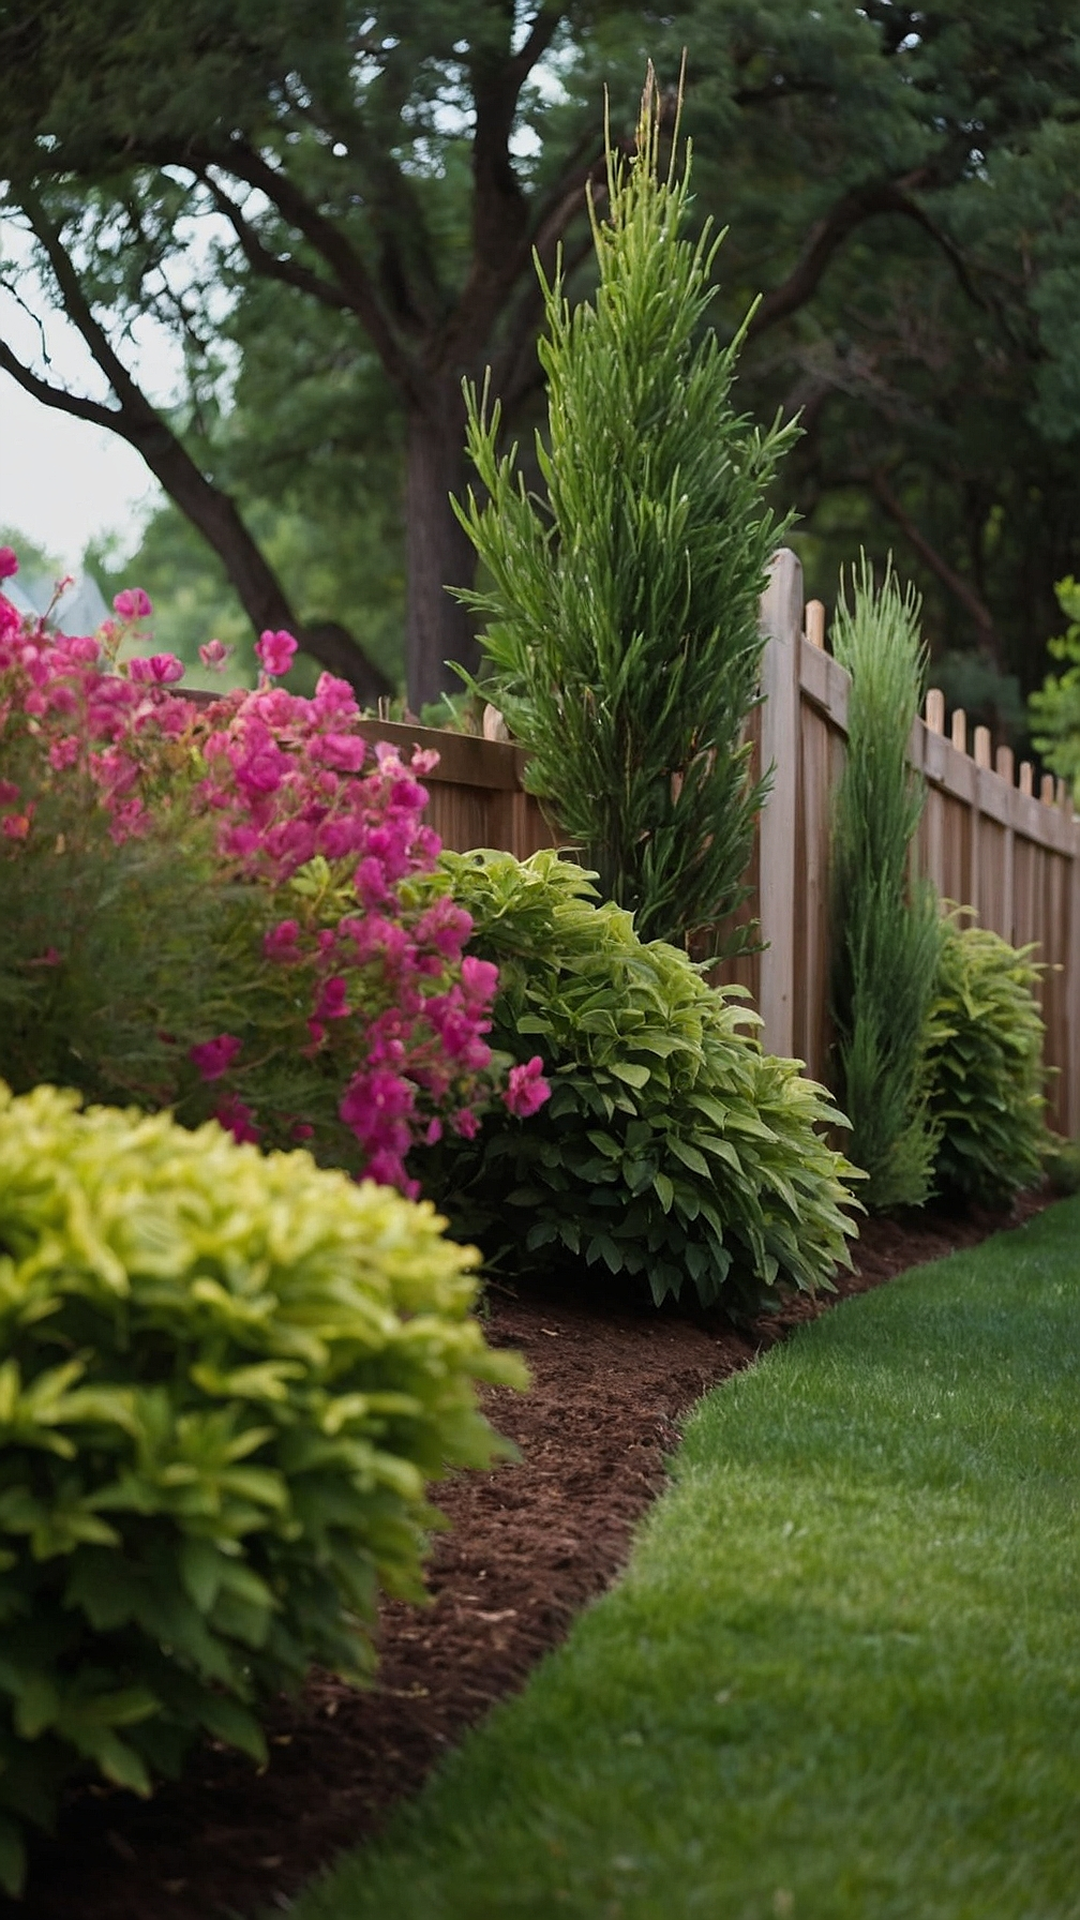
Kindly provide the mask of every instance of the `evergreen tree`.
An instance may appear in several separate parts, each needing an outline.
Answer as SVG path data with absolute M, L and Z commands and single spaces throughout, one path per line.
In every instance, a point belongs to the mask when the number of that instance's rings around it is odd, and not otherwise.
M 688 237 L 690 153 L 678 173 L 676 139 L 666 175 L 659 170 L 661 111 L 650 69 L 633 158 L 627 166 L 608 143 L 607 218 L 592 217 L 599 285 L 594 299 L 571 309 L 560 278 L 543 285 L 547 326 L 539 350 L 548 384 L 548 429 L 536 447 L 547 499 L 529 495 L 514 451 L 499 457 L 500 408 L 469 396 L 469 449 L 488 497 L 482 507 L 472 495 L 462 516 L 492 583 L 468 599 L 488 619 L 481 641 L 490 677 L 484 686 L 531 757 L 526 778 L 599 875 L 603 893 L 635 913 L 640 936 L 681 941 L 714 931 L 738 903 L 762 789 L 753 783 L 740 733 L 756 695 L 762 646 L 757 609 L 768 561 L 785 527 L 764 503 L 765 492 L 797 429 L 777 423 L 764 432 L 733 409 L 731 391 L 743 329 L 726 348 L 704 324 L 718 239 Z

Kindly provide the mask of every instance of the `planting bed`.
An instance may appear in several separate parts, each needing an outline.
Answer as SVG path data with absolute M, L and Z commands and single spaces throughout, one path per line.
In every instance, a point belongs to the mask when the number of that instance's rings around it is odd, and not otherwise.
M 379 1685 L 364 1695 L 319 1677 L 296 1704 L 283 1703 L 271 1729 L 271 1765 L 262 1775 L 225 1750 L 208 1749 L 185 1783 L 164 1788 L 149 1805 L 124 1792 L 91 1787 L 69 1802 L 56 1841 L 38 1849 L 25 1902 L 0 1909 L 24 1920 L 197 1920 L 285 1909 L 298 1885 L 339 1850 L 370 1832 L 392 1800 L 413 1791 L 442 1752 L 501 1695 L 517 1688 L 534 1662 L 563 1636 L 575 1612 L 609 1583 L 623 1561 L 632 1525 L 663 1486 L 665 1457 L 676 1443 L 678 1418 L 701 1394 L 821 1307 L 803 1299 L 744 1333 L 717 1319 L 629 1309 L 598 1291 L 587 1299 L 555 1290 L 518 1297 L 500 1290 L 490 1294 L 489 1337 L 524 1352 L 535 1376 L 529 1396 L 493 1389 L 489 1407 L 496 1425 L 518 1441 L 524 1460 L 512 1468 L 462 1477 L 442 1490 L 440 1503 L 454 1525 L 435 1551 L 429 1582 L 435 1604 L 425 1612 L 393 1604 L 384 1611 Z M 1009 1219 L 983 1214 L 961 1219 L 926 1214 L 868 1224 L 858 1248 L 859 1270 L 841 1285 L 844 1294 L 874 1287 L 905 1268 L 969 1245 L 1039 1208 L 1031 1198 Z

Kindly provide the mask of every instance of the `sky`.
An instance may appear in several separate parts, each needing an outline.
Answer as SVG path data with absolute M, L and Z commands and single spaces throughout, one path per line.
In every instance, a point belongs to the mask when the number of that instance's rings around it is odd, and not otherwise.
M 107 533 L 119 535 L 121 558 L 138 548 L 144 519 L 165 496 L 139 454 L 120 437 L 33 398 L 8 374 L 0 371 L 0 527 L 22 533 L 57 558 L 64 571 L 76 571 L 88 539 Z M 109 390 L 79 333 L 58 310 L 34 271 L 28 242 L 15 218 L 0 219 L 0 255 L 20 270 L 17 297 L 0 287 L 0 330 L 7 345 L 31 370 L 51 383 L 108 403 Z M 167 399 L 176 393 L 180 362 L 176 346 L 158 325 L 138 320 L 125 347 L 125 358 L 150 399 Z
M 64 571 L 76 571 L 87 540 L 104 532 L 119 533 L 126 554 L 138 547 L 141 524 L 162 493 L 139 454 L 119 437 L 45 405 L 29 396 L 11 377 L 0 372 L 0 527 L 15 529 L 57 557 Z

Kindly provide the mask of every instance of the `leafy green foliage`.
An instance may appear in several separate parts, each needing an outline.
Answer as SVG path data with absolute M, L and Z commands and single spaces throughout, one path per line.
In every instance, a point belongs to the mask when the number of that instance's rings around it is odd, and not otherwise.
M 453 1139 L 415 1159 L 425 1188 L 451 1216 L 455 1232 L 478 1234 L 493 1251 L 512 1235 L 514 1270 L 549 1266 L 554 1254 L 646 1282 L 657 1302 L 691 1282 L 704 1304 L 723 1297 L 750 1304 L 773 1286 L 825 1287 L 846 1253 L 853 1168 L 829 1146 L 820 1128 L 843 1121 L 820 1088 L 800 1075 L 796 1063 L 764 1055 L 752 1032 L 758 1018 L 735 1000 L 737 989 L 712 989 L 684 952 L 663 943 L 641 943 L 626 910 L 598 904 L 587 874 L 549 849 L 522 863 L 502 853 L 443 854 L 438 879 L 474 917 L 473 950 L 501 969 L 492 1042 L 521 1061 L 540 1052 L 553 1090 L 549 1103 L 526 1123 L 488 1120 L 476 1141 Z
M 178 1102 L 186 1118 L 206 1118 L 210 1109 L 186 1051 L 209 1032 L 229 1031 L 229 1018 L 262 1020 L 264 1031 L 286 1018 L 279 981 L 262 961 L 260 942 L 270 907 L 253 888 L 220 883 L 209 832 L 187 813 L 180 794 L 186 770 L 182 755 L 166 748 L 164 772 L 172 802 L 148 819 L 148 832 L 117 845 L 109 834 L 110 820 L 89 778 L 43 779 L 39 756 L 9 730 L 4 742 L 3 770 L 33 799 L 35 830 L 26 842 L 5 842 L 0 850 L 0 1076 L 21 1094 L 43 1080 L 74 1087 L 95 1100 L 134 1100 L 147 1107 Z
M 834 656 L 851 672 L 847 759 L 834 801 L 831 916 L 833 960 L 831 1008 L 837 1036 L 838 1095 L 852 1124 L 851 1153 L 868 1174 L 866 1204 L 875 1209 L 923 1202 L 930 1190 L 938 1128 L 928 1113 L 921 1074 L 923 1038 L 942 938 L 935 894 L 929 885 L 909 880 L 909 853 L 925 797 L 907 759 L 911 728 L 918 711 L 926 656 L 919 634 L 919 601 L 910 588 L 903 594 L 890 567 L 879 592 L 865 555 L 853 584 L 852 604 L 842 595 L 833 629 Z
M 796 430 L 776 424 L 764 433 L 734 412 L 730 397 L 742 332 L 725 348 L 704 323 L 717 241 L 687 238 L 689 154 L 680 178 L 658 172 L 659 111 L 650 79 L 629 169 L 608 150 L 608 215 L 593 222 L 599 284 L 594 300 L 570 310 L 561 278 L 543 286 L 548 331 L 539 352 L 548 380 L 548 438 L 536 446 L 548 500 L 530 497 L 514 451 L 499 457 L 500 408 L 470 394 L 468 447 L 488 497 L 482 508 L 472 494 L 462 518 L 492 581 L 485 591 L 465 596 L 489 621 L 481 641 L 492 677 L 485 689 L 531 756 L 526 779 L 598 872 L 603 893 L 634 913 L 642 935 L 681 942 L 695 931 L 714 932 L 739 901 L 762 787 L 752 782 L 742 725 L 755 700 L 761 651 L 757 605 L 783 525 L 764 504 L 764 493 Z
M 317 1663 L 356 1677 L 371 1670 L 370 1632 L 378 1588 L 420 1599 L 423 1540 L 434 1519 L 423 1489 L 453 1465 L 484 1465 L 500 1445 L 477 1410 L 475 1380 L 524 1381 L 518 1361 L 489 1352 L 472 1317 L 475 1253 L 445 1240 L 431 1207 L 317 1168 L 305 1152 L 264 1156 L 210 1124 L 191 1134 L 165 1116 L 78 1107 L 78 1095 L 44 1086 L 18 1099 L 0 1085 L 0 1881 L 13 1892 L 21 1875 L 20 1824 L 48 1821 L 60 1782 L 86 1766 L 142 1794 L 203 1730 L 262 1759 L 259 1705 Z
M 1080 584 L 1070 576 L 1058 583 L 1056 590 L 1060 606 L 1070 622 L 1065 634 L 1049 642 L 1049 650 L 1054 657 L 1065 664 L 1064 671 L 1046 676 L 1041 689 L 1033 693 L 1030 700 L 1030 711 L 1035 745 L 1053 772 L 1069 781 L 1075 795 L 1080 794 L 1080 634 Z
M 1015 1192 L 1039 1182 L 1047 1140 L 1044 1112 L 1043 1024 L 1035 994 L 1041 969 L 1031 959 L 1033 948 L 1016 949 L 991 930 L 972 925 L 960 927 L 954 919 L 946 923 L 927 1028 L 925 1065 L 929 1111 L 941 1134 L 935 1161 L 935 1184 L 945 1192 L 990 1205 L 1006 1202 Z

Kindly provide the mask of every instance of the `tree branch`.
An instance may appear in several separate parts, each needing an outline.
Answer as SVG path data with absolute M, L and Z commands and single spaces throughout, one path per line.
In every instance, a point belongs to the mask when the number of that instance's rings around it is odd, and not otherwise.
M 115 410 L 67 391 L 30 372 L 0 340 L 0 367 L 11 373 L 25 390 L 44 403 L 114 432 L 136 448 L 170 497 L 218 555 L 255 630 L 287 628 L 294 631 L 301 646 L 330 670 L 346 678 L 364 700 L 370 701 L 391 690 L 385 677 L 341 626 L 315 622 L 309 629 L 298 621 L 285 590 L 252 537 L 232 497 L 209 481 L 182 443 L 121 365 L 79 282 L 78 273 L 57 231 L 34 196 L 27 191 L 20 202 L 47 256 L 65 309 L 115 392 L 119 405 Z
M 423 403 L 423 385 L 415 365 L 398 338 L 386 314 L 360 254 L 339 228 L 306 197 L 285 174 L 271 164 L 239 137 L 220 150 L 199 149 L 185 164 L 215 165 L 263 193 L 287 222 L 301 233 L 334 274 L 346 306 L 362 322 L 390 379 L 413 404 Z
M 864 221 L 882 213 L 898 213 L 918 223 L 945 253 L 969 299 L 985 309 L 986 303 L 971 281 L 960 251 L 910 196 L 912 189 L 917 189 L 926 176 L 920 170 L 897 181 L 867 183 L 846 193 L 813 229 L 802 256 L 785 281 L 765 294 L 760 302 L 748 329 L 748 337 L 755 337 L 796 311 L 812 298 L 829 263 L 848 237 Z
M 26 392 L 41 403 L 66 412 L 93 425 L 122 433 L 119 411 L 56 386 L 31 372 L 14 354 L 4 341 L 0 338 L 0 369 L 10 374 Z
M 918 555 L 966 611 L 975 623 L 979 645 L 990 655 L 999 670 L 1004 670 L 1003 648 L 991 612 L 972 585 L 953 569 L 924 534 L 896 496 L 883 469 L 877 468 L 870 474 L 870 485 L 875 497 Z
M 340 288 L 297 261 L 275 254 L 265 243 L 229 194 L 205 171 L 197 174 L 208 189 L 217 207 L 232 227 L 245 258 L 253 271 L 263 277 L 276 279 L 314 298 L 323 304 L 345 311 L 352 311 L 350 303 Z

